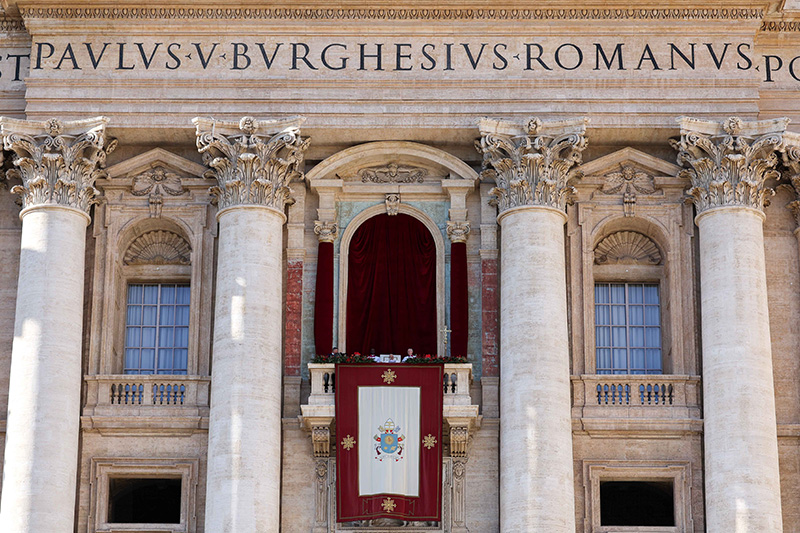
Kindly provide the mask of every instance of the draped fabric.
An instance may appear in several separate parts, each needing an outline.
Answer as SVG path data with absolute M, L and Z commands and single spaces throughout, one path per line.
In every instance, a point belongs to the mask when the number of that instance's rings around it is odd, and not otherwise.
M 468 289 L 466 243 L 451 243 L 451 283 L 450 312 L 452 336 L 450 355 L 458 357 L 467 357 L 468 331 Z
M 333 305 L 334 275 L 333 266 L 334 256 L 332 242 L 319 242 L 315 294 L 316 295 L 314 317 L 315 346 L 316 354 L 329 354 L 332 349 L 333 327 Z
M 355 233 L 349 246 L 347 313 L 347 351 L 367 354 L 373 347 L 377 353 L 405 354 L 408 347 L 420 354 L 436 354 L 437 338 L 436 307 L 436 252 L 434 238 L 423 224 L 411 216 L 400 214 L 393 216 L 384 214 L 373 217 L 361 225 Z

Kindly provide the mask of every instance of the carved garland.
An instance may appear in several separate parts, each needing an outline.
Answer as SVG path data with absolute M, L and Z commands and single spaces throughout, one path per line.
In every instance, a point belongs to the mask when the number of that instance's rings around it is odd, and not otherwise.
M 631 231 L 614 232 L 600 241 L 594 250 L 595 264 L 601 265 L 608 264 L 620 264 L 627 265 L 634 264 L 659 265 L 662 261 L 662 254 L 654 242 L 646 236 L 640 233 Z
M 191 249 L 187 241 L 179 235 L 170 231 L 158 230 L 145 233 L 134 240 L 128 248 L 124 256 L 123 263 L 129 265 L 151 264 L 156 265 L 186 265 L 190 264 Z

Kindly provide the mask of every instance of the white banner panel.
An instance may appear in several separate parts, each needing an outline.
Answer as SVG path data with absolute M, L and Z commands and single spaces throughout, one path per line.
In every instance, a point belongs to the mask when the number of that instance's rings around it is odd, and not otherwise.
M 419 496 L 420 426 L 420 387 L 358 387 L 359 455 L 358 459 L 359 477 L 359 495 L 393 494 L 415 497 Z

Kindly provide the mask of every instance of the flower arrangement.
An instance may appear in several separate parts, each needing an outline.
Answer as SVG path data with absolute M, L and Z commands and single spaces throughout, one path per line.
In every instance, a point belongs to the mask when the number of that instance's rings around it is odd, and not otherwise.
M 409 357 L 403 360 L 403 363 L 418 364 L 445 364 L 468 363 L 467 357 L 457 356 L 439 357 L 435 355 L 426 354 L 424 355 L 418 355 L 413 357 Z

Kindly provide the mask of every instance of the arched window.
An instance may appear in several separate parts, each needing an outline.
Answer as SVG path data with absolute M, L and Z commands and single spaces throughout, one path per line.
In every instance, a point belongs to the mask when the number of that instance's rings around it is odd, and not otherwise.
M 662 253 L 654 242 L 644 234 L 633 231 L 618 231 L 607 236 L 599 242 L 594 251 L 595 267 L 594 305 L 596 374 L 661 374 L 664 368 L 663 359 L 661 289 L 660 284 L 663 276 Z

